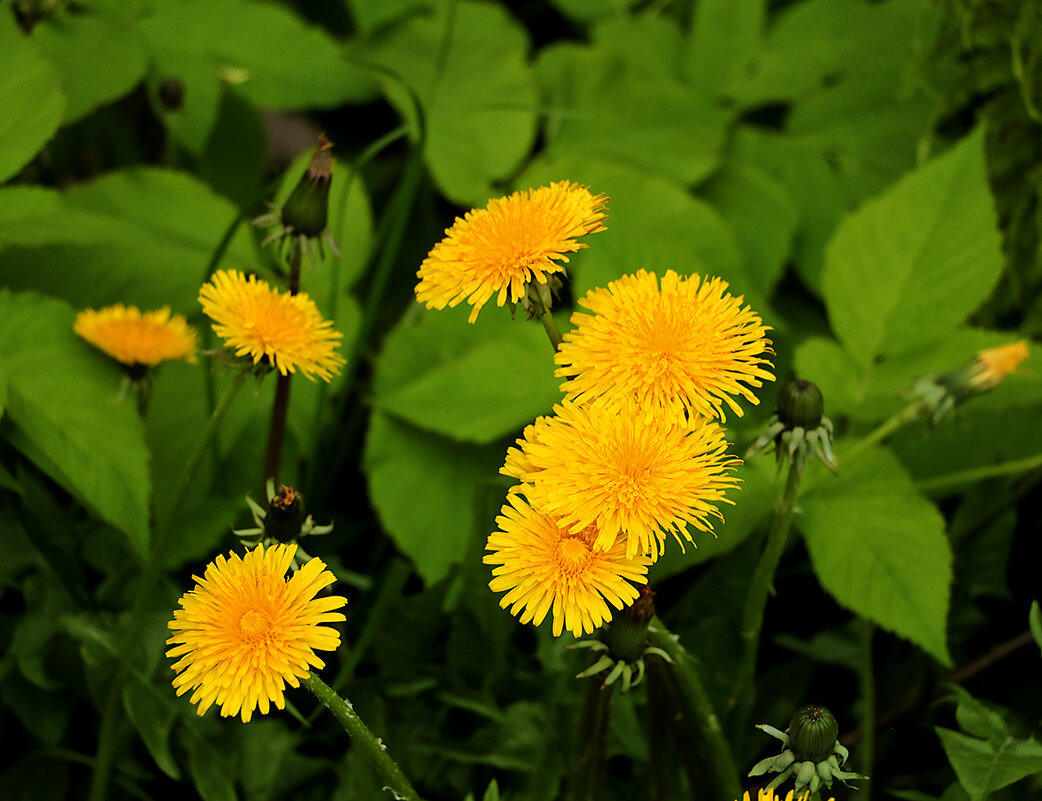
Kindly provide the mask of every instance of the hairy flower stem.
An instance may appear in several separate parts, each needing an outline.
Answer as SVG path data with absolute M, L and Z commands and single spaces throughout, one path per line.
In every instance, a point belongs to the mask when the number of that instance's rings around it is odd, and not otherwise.
M 860 668 L 861 720 L 862 741 L 858 750 L 859 760 L 859 771 L 867 775 L 873 774 L 876 706 L 876 699 L 872 641 L 874 630 L 873 624 L 866 620 L 860 621 L 862 650 Z M 871 801 L 871 782 L 865 782 L 855 796 L 860 801 Z
M 558 326 L 549 309 L 544 308 L 539 315 L 539 319 L 543 326 L 556 353 L 562 343 L 563 339 Z
M 688 771 L 703 769 L 708 766 L 721 796 L 727 798 L 740 798 L 743 792 L 737 767 L 728 742 L 724 734 L 720 719 L 715 712 L 701 677 L 704 672 L 698 660 L 681 645 L 677 636 L 669 632 L 657 615 L 652 621 L 648 629 L 649 644 L 667 653 L 672 661 L 667 670 L 675 681 L 679 703 L 674 713 L 679 722 L 687 724 L 701 740 L 706 757 L 700 766 L 689 766 Z M 686 753 L 685 760 L 697 758 L 694 753 Z
M 729 719 L 737 716 L 737 725 L 744 726 L 744 712 L 751 708 L 756 661 L 767 599 L 774 579 L 775 573 L 784 551 L 802 476 L 803 468 L 798 459 L 791 459 L 789 466 L 786 484 L 776 503 L 764 549 L 748 587 L 739 634 L 742 647 L 742 662 L 728 702 Z
M 356 713 L 351 703 L 340 696 L 314 673 L 310 673 L 302 682 L 341 724 L 366 761 L 376 774 L 385 790 L 389 790 L 398 801 L 419 801 L 420 797 L 400 768 L 388 754 L 386 746 L 377 738 Z
M 615 685 L 604 686 L 598 683 L 598 675 L 588 678 L 582 706 L 568 792 L 567 801 L 595 801 L 599 796 L 604 774 L 611 701 Z
M 280 464 L 287 423 L 291 383 L 291 374 L 279 373 L 277 380 L 261 484 L 265 485 L 268 479 L 276 479 Z M 288 289 L 290 295 L 298 294 L 300 285 L 301 255 L 299 248 L 295 247 L 291 250 Z

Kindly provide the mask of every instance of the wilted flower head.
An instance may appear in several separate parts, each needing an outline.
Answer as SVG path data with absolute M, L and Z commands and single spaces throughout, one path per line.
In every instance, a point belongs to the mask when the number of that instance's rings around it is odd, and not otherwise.
M 220 270 L 200 290 L 199 299 L 205 313 L 214 320 L 213 329 L 238 356 L 248 356 L 256 364 L 265 359 L 283 375 L 298 370 L 313 382 L 316 375 L 328 382 L 339 371 L 345 360 L 334 351 L 343 335 L 332 329 L 333 322 L 323 320 L 315 304 L 306 293 L 282 294 L 254 275 L 247 276 L 236 270 Z
M 172 315 L 169 307 L 143 313 L 136 307 L 117 304 L 99 310 L 85 309 L 78 314 L 73 329 L 80 337 L 126 366 L 154 366 L 166 360 L 181 360 L 194 361 L 197 344 L 197 332 L 188 325 L 184 315 Z
M 554 361 L 561 365 L 555 374 L 567 379 L 561 387 L 569 399 L 583 402 L 620 396 L 635 397 L 641 404 L 687 415 L 725 418 L 724 404 L 741 417 L 743 411 L 732 396 L 739 396 L 754 404 L 759 402 L 752 390 L 773 379 L 767 357 L 773 352 L 761 317 L 727 292 L 728 284 L 719 278 L 702 280 L 698 275 L 684 277 L 669 269 L 659 283 L 656 273 L 640 270 L 587 293 L 578 303 L 592 313 L 577 312 L 572 316 L 573 330 L 566 333 Z
M 577 238 L 603 229 L 605 195 L 592 195 L 586 187 L 564 181 L 536 189 L 525 190 L 491 201 L 485 209 L 473 210 L 455 221 L 443 240 L 434 246 L 418 271 L 417 299 L 429 308 L 454 307 L 465 299 L 474 307 L 468 320 L 474 323 L 482 306 L 495 295 L 497 306 L 517 302 L 524 297 L 528 282 L 546 283 L 551 274 L 564 272 L 563 264 L 568 262 L 567 254 L 587 246 Z
M 592 406 L 566 402 L 554 407 L 554 416 L 540 418 L 526 428 L 516 447 L 509 449 L 501 472 L 526 483 L 521 490 L 541 509 L 560 517 L 561 525 L 576 533 L 594 525 L 597 532 L 596 547 L 610 549 L 621 534 L 625 539 L 627 556 L 649 555 L 654 561 L 663 550 L 667 531 L 679 541 L 692 539 L 687 525 L 703 531 L 712 531 L 709 517 L 723 518 L 714 504 L 728 501 L 723 494 L 739 482 L 727 472 L 741 462 L 726 452 L 727 443 L 721 426 L 701 418 L 691 421 L 660 417 L 630 401 Z
M 178 675 L 172 680 L 179 696 L 192 689 L 191 703 L 198 704 L 199 716 L 215 703 L 220 706 L 222 716 L 238 715 L 248 723 L 255 709 L 266 715 L 272 702 L 279 710 L 285 707 L 284 692 L 286 684 L 296 688 L 312 667 L 322 668 L 324 664 L 315 654 L 315 650 L 335 651 L 341 641 L 337 630 L 321 624 L 346 620 L 338 610 L 348 602 L 341 596 L 314 597 L 336 579 L 320 559 L 312 559 L 286 580 L 285 576 L 296 550 L 296 545 L 279 545 L 267 548 L 261 544 L 240 558 L 235 552 L 208 565 L 203 578 L 195 577 L 197 587 L 184 595 L 168 626 L 174 633 L 168 641 L 167 657 L 180 658 L 172 667 Z
M 959 368 L 938 376 L 930 375 L 919 378 L 915 383 L 911 393 L 928 413 L 933 422 L 937 423 L 949 416 L 957 406 L 970 398 L 988 392 L 1013 372 L 1029 355 L 1027 341 L 1020 341 L 980 351 L 975 359 Z
M 489 587 L 495 592 L 507 592 L 499 603 L 524 623 L 540 624 L 548 613 L 552 615 L 552 632 L 558 637 L 565 628 L 576 637 L 593 631 L 612 617 L 610 606 L 620 609 L 638 598 L 638 589 L 630 582 L 645 583 L 649 559 L 641 556 L 627 557 L 625 539 L 618 536 L 606 549 L 594 546 L 598 538 L 596 527 L 592 526 L 574 532 L 563 526 L 555 516 L 538 511 L 517 493 L 511 493 L 497 520 L 498 530 L 489 536 L 483 562 L 496 566 Z

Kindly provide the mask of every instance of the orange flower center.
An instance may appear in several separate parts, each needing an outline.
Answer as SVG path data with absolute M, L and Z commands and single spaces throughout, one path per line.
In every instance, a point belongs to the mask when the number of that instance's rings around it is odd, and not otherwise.
M 258 641 L 266 638 L 270 631 L 271 627 L 268 618 L 268 616 L 257 610 L 250 610 L 243 614 L 240 620 L 239 625 L 240 631 L 244 638 L 249 641 Z
M 584 532 L 578 535 L 565 537 L 560 540 L 556 549 L 556 560 L 560 570 L 565 573 L 572 575 L 580 574 L 588 568 L 593 558 L 589 544 L 583 536 Z

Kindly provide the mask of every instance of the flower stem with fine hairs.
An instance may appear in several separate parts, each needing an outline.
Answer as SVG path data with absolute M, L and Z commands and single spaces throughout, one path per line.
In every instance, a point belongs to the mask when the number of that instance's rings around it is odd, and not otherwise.
M 779 562 L 784 551 L 803 472 L 799 459 L 793 458 L 790 462 L 785 486 L 775 505 L 774 512 L 767 535 L 766 545 L 750 581 L 745 601 L 739 634 L 742 647 L 742 662 L 728 702 L 728 711 L 739 711 L 739 721 L 745 716 L 736 707 L 741 701 L 746 708 L 751 707 L 753 681 L 760 637 L 767 600 Z
M 588 679 L 582 706 L 568 792 L 567 801 L 594 801 L 598 798 L 604 774 L 611 701 L 614 685 L 602 686 L 596 676 Z
M 677 636 L 672 634 L 656 615 L 648 629 L 648 640 L 651 645 L 667 653 L 672 661 L 667 670 L 675 681 L 679 705 L 675 712 L 700 738 L 707 757 L 701 767 L 709 769 L 722 796 L 728 798 L 741 798 L 742 789 L 736 764 L 720 720 L 713 707 L 701 677 L 702 672 L 698 660 L 682 646 Z
M 390 790 L 394 797 L 400 801 L 419 801 L 420 797 L 400 768 L 388 754 L 386 746 L 371 731 L 356 713 L 351 703 L 340 696 L 314 673 L 310 673 L 302 682 L 315 696 L 338 720 L 386 789 Z
M 555 351 L 557 351 L 564 340 L 557 324 L 548 308 L 544 308 L 539 315 L 539 319 L 543 326 Z
M 262 486 L 266 484 L 267 480 L 277 478 L 286 431 L 290 392 L 291 374 L 279 372 L 277 381 L 264 463 Z M 290 295 L 298 295 L 300 282 L 301 256 L 298 248 L 294 246 L 291 253 L 288 289 Z

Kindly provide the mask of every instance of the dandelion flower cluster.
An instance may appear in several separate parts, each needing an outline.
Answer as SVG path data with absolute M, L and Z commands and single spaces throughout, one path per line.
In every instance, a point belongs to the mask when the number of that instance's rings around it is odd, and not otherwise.
M 1016 369 L 1029 355 L 1027 343 L 1024 339 L 1020 341 L 980 351 L 972 368 L 972 375 L 970 382 L 977 390 L 982 392 L 993 388 Z
M 306 293 L 283 294 L 270 287 L 267 282 L 234 270 L 220 270 L 200 290 L 199 299 L 204 311 L 214 321 L 213 330 L 240 356 L 249 356 L 256 365 L 264 358 L 283 375 L 299 371 L 313 382 L 316 376 L 328 382 L 339 372 L 345 359 L 334 351 L 343 335 L 332 329 L 332 322 L 323 320 L 315 304 Z
M 557 517 L 536 510 L 517 493 L 511 495 L 497 520 L 498 530 L 489 537 L 485 563 L 495 565 L 490 586 L 494 592 L 507 591 L 500 601 L 502 607 L 512 606 L 511 613 L 517 616 L 521 611 L 521 622 L 539 625 L 551 611 L 553 636 L 559 636 L 566 627 L 577 638 L 583 633 L 589 634 L 612 617 L 608 604 L 620 609 L 638 599 L 638 590 L 631 582 L 645 584 L 649 559 L 643 556 L 627 557 L 625 539 L 617 536 L 607 549 L 597 547 L 599 533 L 594 525 L 572 532 Z
M 233 553 L 208 565 L 203 578 L 194 577 L 198 586 L 184 595 L 168 626 L 174 633 L 168 641 L 167 657 L 175 658 L 173 684 L 179 696 L 192 690 L 191 702 L 198 705 L 199 716 L 216 703 L 223 716 L 240 715 L 243 722 L 249 722 L 255 709 L 266 715 L 272 703 L 283 710 L 285 686 L 297 687 L 312 667 L 321 668 L 324 664 L 314 650 L 334 651 L 340 644 L 339 632 L 323 624 L 346 620 L 337 610 L 348 602 L 341 596 L 316 597 L 318 592 L 336 580 L 319 558 L 309 560 L 288 581 L 284 578 L 298 546 L 282 544 L 270 547 L 258 546 L 241 558 Z
M 764 789 L 762 787 L 753 798 L 750 794 L 750 791 L 745 791 L 741 801 L 807 801 L 810 795 L 809 790 L 798 794 L 791 790 L 783 795 L 780 791 L 776 793 L 775 789 L 771 788 Z M 835 801 L 832 797 L 827 801 Z
M 137 307 L 118 304 L 97 310 L 89 309 L 81 311 L 74 322 L 73 331 L 89 343 L 126 366 L 154 366 L 166 360 L 185 360 L 194 362 L 197 345 L 197 333 L 188 325 L 184 315 L 172 315 L 169 307 L 143 313 Z
M 577 312 L 572 316 L 573 330 L 566 334 L 555 360 L 560 366 L 555 375 L 566 379 L 561 388 L 569 399 L 584 402 L 621 394 L 636 397 L 640 402 L 665 411 L 725 419 L 724 404 L 739 417 L 743 412 L 733 395 L 757 405 L 758 400 L 752 390 L 773 379 L 766 356 L 772 353 L 766 327 L 757 313 L 727 292 L 728 284 L 719 278 L 703 280 L 696 275 L 684 277 L 669 269 L 659 281 L 655 273 L 640 270 L 587 293 L 578 303 L 593 314 Z
M 486 208 L 469 212 L 447 229 L 445 238 L 434 246 L 418 271 L 417 299 L 429 308 L 454 307 L 466 299 L 473 307 L 468 320 L 473 323 L 485 303 L 495 296 L 498 307 L 521 300 L 529 282 L 546 283 L 549 275 L 563 272 L 569 254 L 587 246 L 577 238 L 605 229 L 604 195 L 594 195 L 585 187 L 565 180 L 536 189 L 522 191 L 489 202 Z

